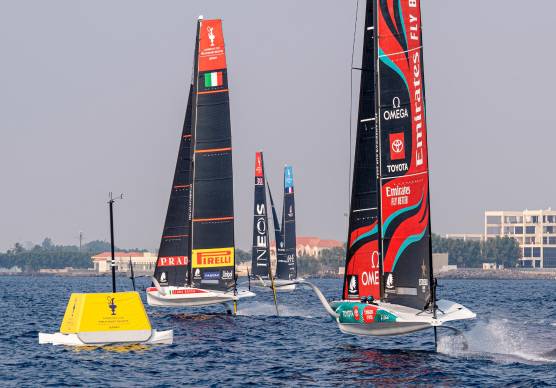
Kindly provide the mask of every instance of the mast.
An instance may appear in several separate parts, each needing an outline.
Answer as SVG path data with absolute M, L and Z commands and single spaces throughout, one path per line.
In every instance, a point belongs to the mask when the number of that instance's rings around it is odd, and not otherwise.
M 235 287 L 233 185 L 231 132 L 227 67 L 221 19 L 205 20 L 199 19 L 198 24 L 198 33 L 193 93 L 194 97 L 193 136 L 193 180 L 191 245 L 192 259 L 192 285 L 206 289 L 228 291 Z
M 296 234 L 295 225 L 295 205 L 294 194 L 293 171 L 292 166 L 284 166 L 284 190 L 283 207 L 281 232 L 281 249 L 277 249 L 277 261 L 276 278 L 279 279 L 291 280 L 297 278 Z
M 378 74 L 378 119 L 380 154 L 380 171 L 381 250 L 383 254 L 384 286 L 385 298 L 388 302 L 420 309 L 426 308 L 430 303 L 432 296 L 432 257 L 431 248 L 428 152 L 424 94 L 423 55 L 422 42 L 420 0 L 377 0 Z
M 266 196 L 266 187 L 263 156 L 262 152 L 256 152 L 255 175 L 254 204 L 253 238 L 252 257 L 252 265 L 251 274 L 256 278 L 269 278 L 270 274 L 270 261 L 269 242 L 268 219 Z
M 381 299 L 381 264 L 379 244 L 379 203 L 377 169 L 376 112 L 375 63 L 376 59 L 375 48 L 375 23 L 374 0 L 368 0 L 366 6 L 359 102 L 351 200 L 350 205 L 348 234 L 346 248 L 346 262 L 343 291 L 343 299 L 358 299 L 371 296 L 375 299 Z
M 175 286 L 179 287 L 187 285 L 190 281 L 190 257 L 191 208 L 190 203 L 192 176 L 192 136 L 191 132 L 192 124 L 192 84 L 190 87 L 186 111 L 182 132 L 180 138 L 180 144 L 165 221 L 162 234 L 154 276 L 161 286 Z

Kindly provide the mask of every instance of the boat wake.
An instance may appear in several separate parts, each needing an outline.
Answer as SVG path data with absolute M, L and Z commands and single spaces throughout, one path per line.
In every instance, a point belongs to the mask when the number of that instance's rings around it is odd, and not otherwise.
M 276 309 L 273 303 L 259 302 L 254 303 L 245 304 L 240 304 L 238 310 L 238 315 L 243 316 L 276 316 Z M 281 304 L 278 305 L 279 315 L 282 317 L 298 317 L 311 318 L 313 317 L 308 315 L 306 310 L 292 306 Z
M 521 362 L 526 363 L 556 363 L 556 349 L 539 351 L 547 342 L 543 341 L 541 337 L 520 327 L 514 326 L 506 319 L 494 319 L 487 321 L 480 321 L 471 329 L 463 333 L 469 347 L 465 351 L 462 345 L 463 338 L 456 336 L 439 335 L 438 352 L 452 356 L 461 357 L 471 356 L 488 358 L 501 363 Z

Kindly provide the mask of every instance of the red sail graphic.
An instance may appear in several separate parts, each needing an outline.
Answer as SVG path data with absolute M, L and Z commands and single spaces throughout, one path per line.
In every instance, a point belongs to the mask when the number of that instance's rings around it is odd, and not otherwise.
M 226 59 L 224 41 L 222 27 L 222 21 L 218 19 L 216 20 L 202 20 L 200 24 L 199 37 L 199 55 L 198 53 L 199 72 L 217 70 L 226 68 Z
M 379 97 L 379 125 L 381 156 L 380 170 L 381 214 L 381 249 L 383 257 L 385 296 L 388 301 L 416 308 L 424 308 L 430 299 L 431 268 L 429 196 L 427 137 L 426 130 L 420 0 L 383 0 L 377 2 L 378 17 Z

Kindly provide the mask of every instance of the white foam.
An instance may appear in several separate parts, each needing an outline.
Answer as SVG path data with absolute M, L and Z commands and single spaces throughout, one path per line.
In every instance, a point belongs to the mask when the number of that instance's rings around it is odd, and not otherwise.
M 488 357 L 502 363 L 511 362 L 530 362 L 551 363 L 556 362 L 556 359 L 554 359 L 539 353 L 540 344 L 534 343 L 536 337 L 527 333 L 522 327 L 518 327 L 514 325 L 506 319 L 494 319 L 486 322 L 480 321 L 470 330 L 464 333 L 466 339 L 468 344 L 468 349 L 463 350 L 462 339 L 455 336 L 439 336 L 438 348 L 439 352 L 453 356 L 469 356 Z

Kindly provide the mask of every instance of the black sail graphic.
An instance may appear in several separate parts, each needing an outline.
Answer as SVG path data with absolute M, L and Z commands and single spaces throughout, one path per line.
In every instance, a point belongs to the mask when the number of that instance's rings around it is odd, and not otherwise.
M 282 248 L 277 250 L 277 261 L 276 278 L 289 280 L 297 278 L 297 266 L 296 243 L 295 212 L 294 187 L 293 180 L 293 170 L 291 166 L 284 167 L 284 196 L 281 231 L 281 242 Z
M 380 280 L 381 276 L 378 238 L 379 234 L 378 219 L 378 205 L 379 201 L 378 190 L 376 142 L 375 73 L 375 14 L 373 6 L 374 1 L 369 0 L 366 7 L 364 35 L 357 128 L 351 200 L 350 205 L 346 263 L 343 292 L 343 299 L 357 299 L 364 297 L 373 296 L 376 300 L 381 298 Z
M 263 152 L 256 152 L 254 196 L 254 211 L 253 234 L 252 261 L 252 267 L 251 274 L 255 277 L 268 278 L 270 273 L 270 259 L 268 221 L 266 194 L 266 184 L 264 170 Z
M 156 267 L 154 276 L 162 286 L 184 286 L 189 282 L 190 262 L 190 227 L 191 223 L 190 204 L 190 194 L 192 174 L 191 165 L 192 156 L 191 137 L 192 111 L 192 89 L 190 88 L 186 113 L 172 186 Z
M 192 224 L 192 284 L 197 287 L 223 291 L 233 289 L 235 282 L 234 247 L 234 224 L 231 129 L 226 59 L 221 20 L 200 20 L 198 26 L 197 58 L 195 67 L 193 131 L 194 149 L 193 169 Z

